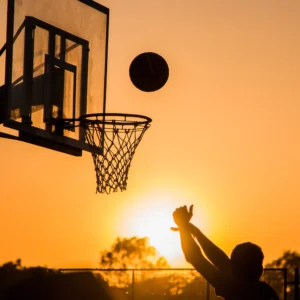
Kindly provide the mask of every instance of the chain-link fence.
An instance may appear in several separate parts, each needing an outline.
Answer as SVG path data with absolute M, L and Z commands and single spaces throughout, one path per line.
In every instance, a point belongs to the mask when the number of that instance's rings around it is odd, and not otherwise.
M 101 269 L 61 269 L 60 271 L 65 273 L 74 272 L 92 272 L 98 281 L 105 290 L 112 300 L 165 300 L 169 299 L 184 300 L 202 299 L 203 300 L 217 300 L 215 293 L 214 288 L 209 285 L 206 280 L 201 277 L 198 272 L 193 269 Z M 299 269 L 294 269 L 290 270 L 284 269 L 265 269 L 264 274 L 262 279 L 274 288 L 279 296 L 283 300 L 299 300 L 299 291 L 297 287 L 299 286 Z

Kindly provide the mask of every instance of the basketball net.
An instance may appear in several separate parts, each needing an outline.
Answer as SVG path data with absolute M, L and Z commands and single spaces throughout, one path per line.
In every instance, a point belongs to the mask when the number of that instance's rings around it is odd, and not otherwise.
M 145 116 L 124 114 L 93 114 L 80 117 L 81 125 L 84 130 L 86 141 L 89 145 L 92 155 L 96 173 L 96 193 L 108 193 L 126 190 L 129 169 L 137 147 L 147 129 L 150 127 L 151 119 Z

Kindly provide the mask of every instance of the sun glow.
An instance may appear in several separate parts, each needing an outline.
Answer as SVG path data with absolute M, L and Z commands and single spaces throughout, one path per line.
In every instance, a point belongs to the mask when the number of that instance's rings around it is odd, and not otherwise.
M 145 198 L 133 207 L 130 214 L 134 217 L 126 225 L 127 230 L 128 230 L 135 235 L 141 237 L 149 236 L 150 244 L 152 245 L 158 250 L 160 255 L 164 256 L 168 261 L 171 266 L 177 266 L 184 262 L 183 254 L 181 248 L 179 234 L 170 230 L 170 228 L 175 226 L 172 216 L 173 210 L 180 205 L 178 199 L 171 195 L 166 193 L 154 193 Z

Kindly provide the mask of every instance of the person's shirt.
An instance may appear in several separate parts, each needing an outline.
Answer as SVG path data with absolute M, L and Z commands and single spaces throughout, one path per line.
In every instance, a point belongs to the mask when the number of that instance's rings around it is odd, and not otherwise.
M 233 278 L 227 278 L 220 282 L 215 284 L 216 295 L 221 297 L 227 300 L 280 300 L 273 288 L 266 283 L 261 281 L 251 283 L 234 280 Z

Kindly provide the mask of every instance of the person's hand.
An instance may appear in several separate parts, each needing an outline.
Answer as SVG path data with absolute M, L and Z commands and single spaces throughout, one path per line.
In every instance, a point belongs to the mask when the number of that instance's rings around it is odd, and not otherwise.
M 171 230 L 174 231 L 179 231 L 179 228 L 187 225 L 191 219 L 193 215 L 193 205 L 191 205 L 188 211 L 187 206 L 183 206 L 176 209 L 173 213 L 173 217 L 174 221 L 178 227 L 171 227 Z

